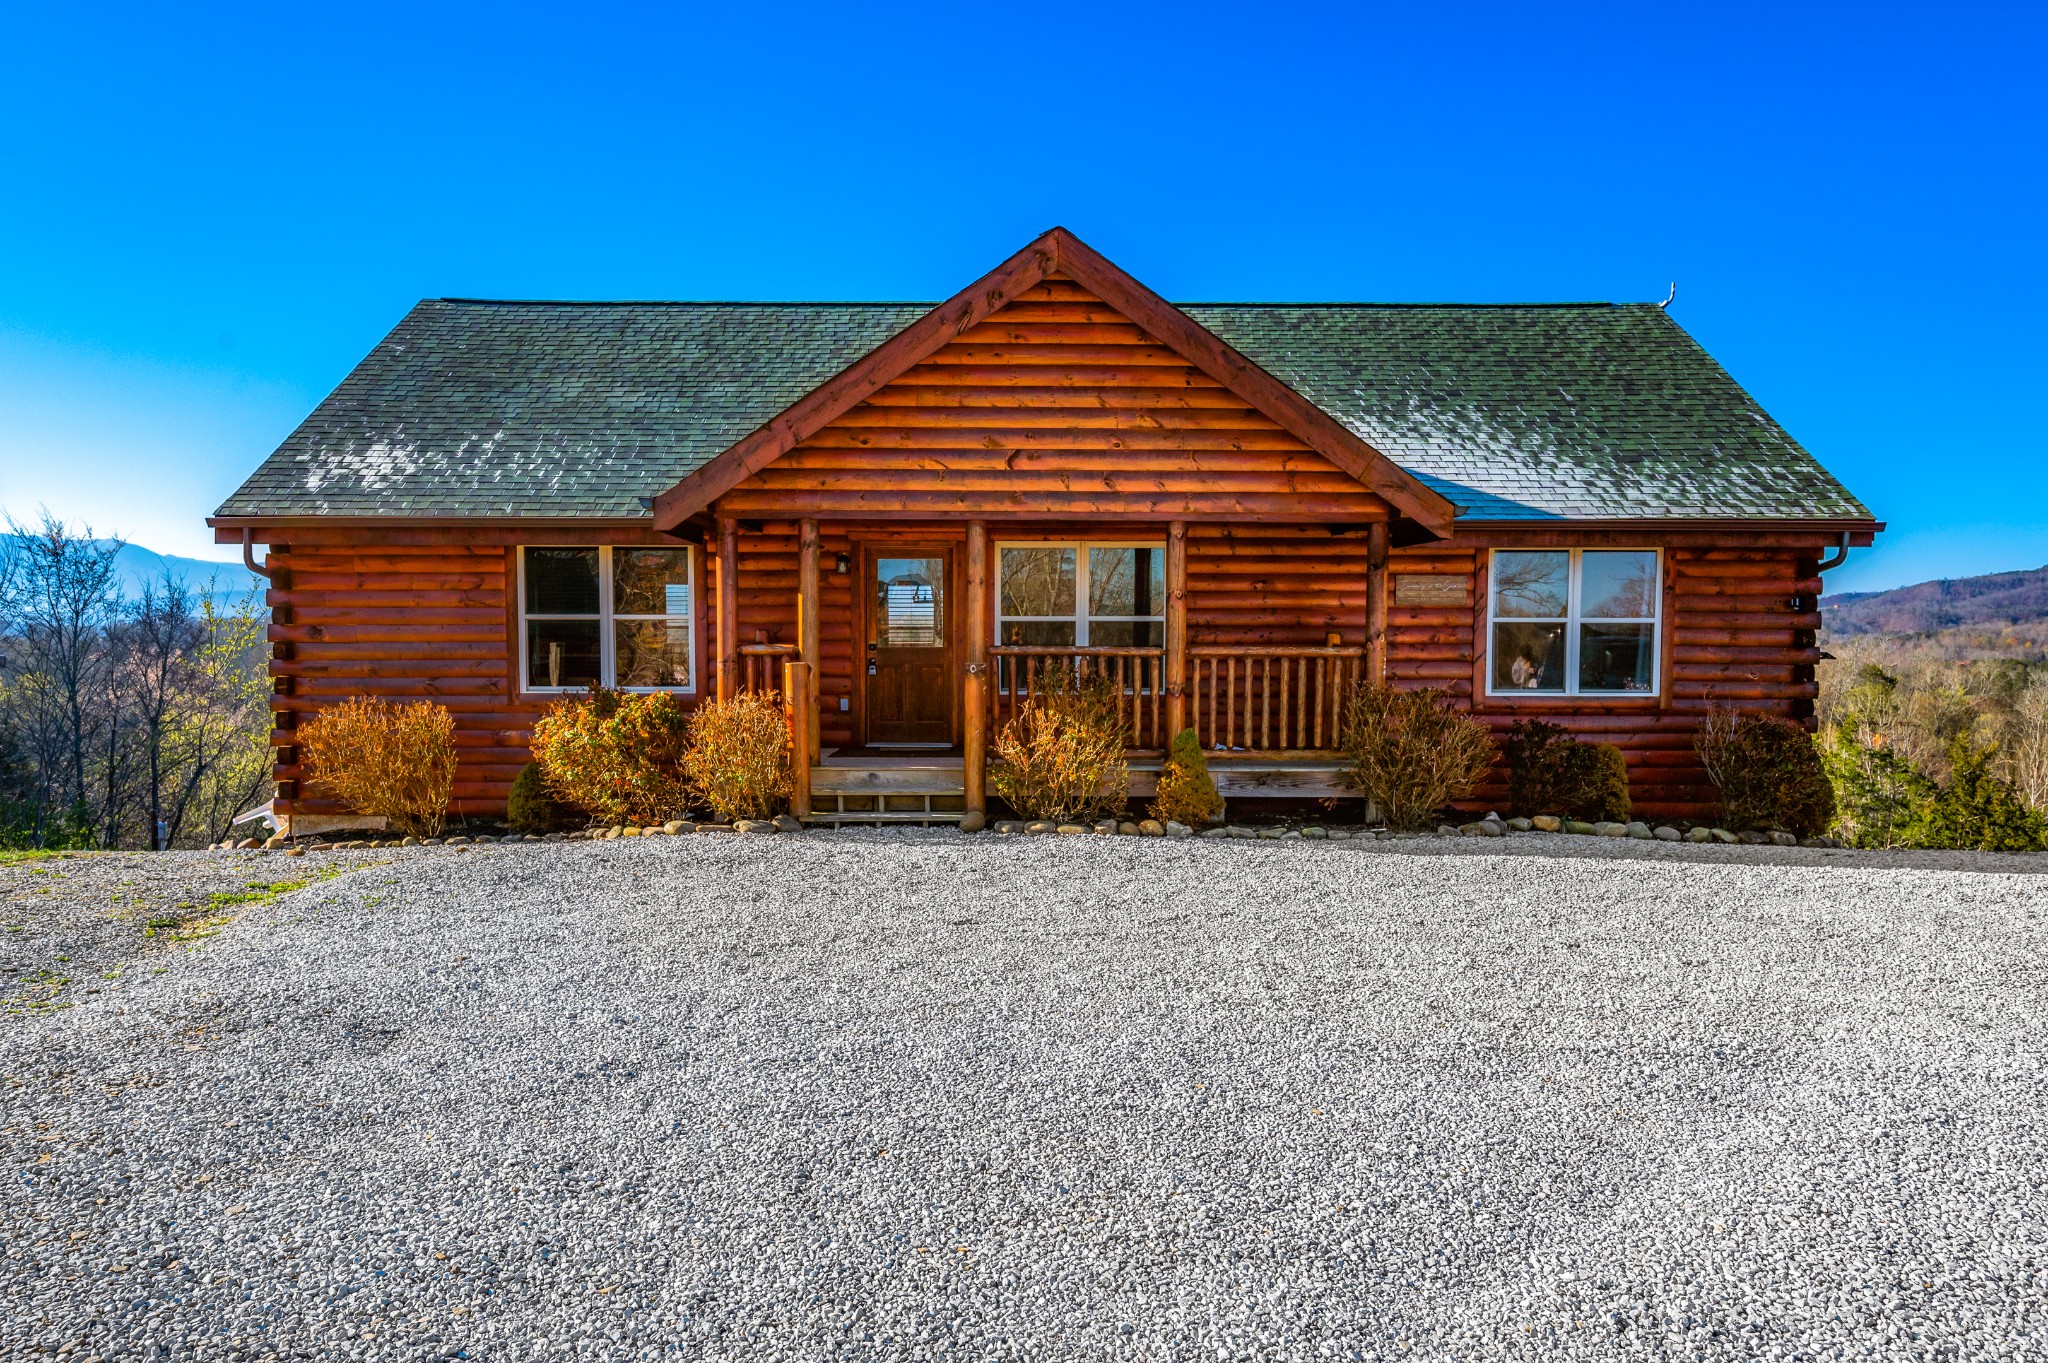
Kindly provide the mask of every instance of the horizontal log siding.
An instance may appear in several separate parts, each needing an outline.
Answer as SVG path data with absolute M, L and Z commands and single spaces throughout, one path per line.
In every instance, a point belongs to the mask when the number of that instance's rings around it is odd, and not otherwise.
M 269 555 L 272 650 L 274 778 L 281 783 L 281 811 L 337 814 L 339 806 L 307 790 L 291 733 L 299 718 L 352 695 L 435 701 L 451 710 L 458 760 L 453 810 L 459 814 L 502 817 L 511 781 L 530 758 L 531 727 L 553 698 L 526 698 L 517 689 L 512 549 L 518 544 L 678 543 L 672 539 L 566 526 L 544 531 L 444 530 L 444 542 L 396 543 L 384 532 L 294 530 L 289 544 L 272 544 Z M 706 684 L 715 650 L 703 602 L 716 564 L 700 549 L 699 666 Z
M 1809 552 L 1784 548 L 1751 550 L 1667 547 L 1666 697 L 1657 702 L 1525 702 L 1479 696 L 1477 712 L 1501 740 L 1516 718 L 1538 716 L 1586 739 L 1620 746 L 1628 766 L 1635 809 L 1644 818 L 1705 820 L 1718 816 L 1718 798 L 1691 745 L 1701 715 L 1716 703 L 1774 713 L 1810 724 L 1814 696 L 1814 634 L 1820 620 L 1810 598 L 1820 589 Z M 1397 686 L 1437 686 L 1463 708 L 1472 709 L 1476 668 L 1475 631 L 1484 627 L 1484 603 L 1473 597 L 1480 550 L 1437 545 L 1392 551 L 1388 575 L 1425 572 L 1455 575 L 1467 585 L 1465 604 L 1422 607 L 1394 605 L 1389 583 L 1389 677 Z M 1465 807 L 1506 810 L 1506 768 L 1497 767 Z M 1512 535 L 1503 531 L 1502 546 L 1511 547 Z
M 970 516 L 1032 519 L 1109 516 L 1165 519 L 1353 522 L 1385 518 L 1386 503 L 1270 419 L 1073 282 L 1056 277 L 1036 286 L 719 499 L 720 515 L 852 517 Z

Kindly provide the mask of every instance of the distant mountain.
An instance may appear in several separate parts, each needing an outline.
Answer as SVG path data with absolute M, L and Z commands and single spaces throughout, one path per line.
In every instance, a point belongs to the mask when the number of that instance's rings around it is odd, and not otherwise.
M 138 596 L 146 583 L 160 583 L 167 574 L 183 583 L 194 594 L 210 585 L 216 596 L 234 596 L 261 590 L 263 582 L 238 562 L 204 560 L 157 553 L 139 545 L 126 544 L 117 553 L 116 564 L 121 590 L 130 597 Z
M 1844 638 L 1874 633 L 1919 634 L 1966 628 L 1979 630 L 2018 629 L 2048 625 L 2048 567 L 2037 569 L 1933 581 L 1881 592 L 1847 592 L 1824 596 L 1819 604 L 1825 630 L 1831 637 Z

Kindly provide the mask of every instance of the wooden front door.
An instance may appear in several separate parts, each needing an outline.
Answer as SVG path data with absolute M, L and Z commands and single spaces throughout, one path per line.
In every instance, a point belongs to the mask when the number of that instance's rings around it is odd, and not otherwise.
M 957 702 L 961 688 L 955 683 L 952 584 L 953 553 L 950 546 L 874 545 L 862 550 L 862 567 L 865 590 L 865 639 L 864 742 L 871 745 L 953 745 L 956 740 Z

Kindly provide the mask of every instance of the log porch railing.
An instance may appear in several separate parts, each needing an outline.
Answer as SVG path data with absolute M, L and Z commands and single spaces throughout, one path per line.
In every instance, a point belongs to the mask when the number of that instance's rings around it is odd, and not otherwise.
M 1250 753 L 1330 753 L 1339 748 L 1345 701 L 1363 673 L 1366 650 L 1360 646 L 1278 647 L 1193 646 L 1186 649 L 1187 717 L 1205 749 Z M 1172 736 L 1165 732 L 1168 694 L 1166 649 L 1158 648 L 1020 646 L 990 646 L 990 726 L 1000 730 L 1042 684 L 1048 669 L 1063 667 L 1081 677 L 1108 677 L 1125 723 L 1127 744 L 1138 753 L 1162 751 Z
M 1048 670 L 1064 670 L 1083 680 L 1099 677 L 1109 679 L 1125 726 L 1127 747 L 1139 751 L 1163 749 L 1171 735 L 1164 735 L 1165 651 L 1160 648 L 1128 647 L 1070 647 L 1007 645 L 990 647 L 990 729 L 999 731 L 1042 686 Z
M 1331 752 L 1339 748 L 1345 702 L 1363 673 L 1365 649 L 1345 646 L 1236 648 L 1224 646 L 1196 646 L 1188 648 L 1189 718 L 1205 749 L 1260 752 Z
M 741 668 L 740 691 L 760 691 L 771 696 L 786 694 L 784 664 L 798 657 L 798 646 L 794 644 L 756 642 L 741 645 L 739 651 Z

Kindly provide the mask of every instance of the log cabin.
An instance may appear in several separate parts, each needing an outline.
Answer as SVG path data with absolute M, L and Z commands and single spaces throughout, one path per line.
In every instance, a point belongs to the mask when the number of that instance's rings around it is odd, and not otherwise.
M 1457 305 L 1169 303 L 1063 229 L 1053 229 L 943 303 L 582 303 L 442 299 L 422 301 L 209 519 L 220 542 L 267 547 L 277 812 L 295 832 L 341 821 L 298 765 L 294 728 L 319 707 L 353 695 L 438 700 L 458 722 L 457 813 L 499 816 L 541 712 L 592 685 L 673 689 L 690 703 L 747 689 L 778 692 L 790 718 L 801 814 L 820 822 L 943 822 L 985 810 L 990 739 L 1050 666 L 1114 677 L 1141 797 L 1171 734 L 1193 725 L 1231 802 L 1341 796 L 1338 714 L 1359 678 L 1437 689 L 1496 729 L 1536 716 L 1621 748 L 1644 816 L 1705 819 L 1718 803 L 1691 745 L 1702 712 L 1725 704 L 1812 722 L 1821 573 L 1883 527 L 1657 304 Z M 1506 776 L 1497 771 L 1470 804 L 1501 806 Z

